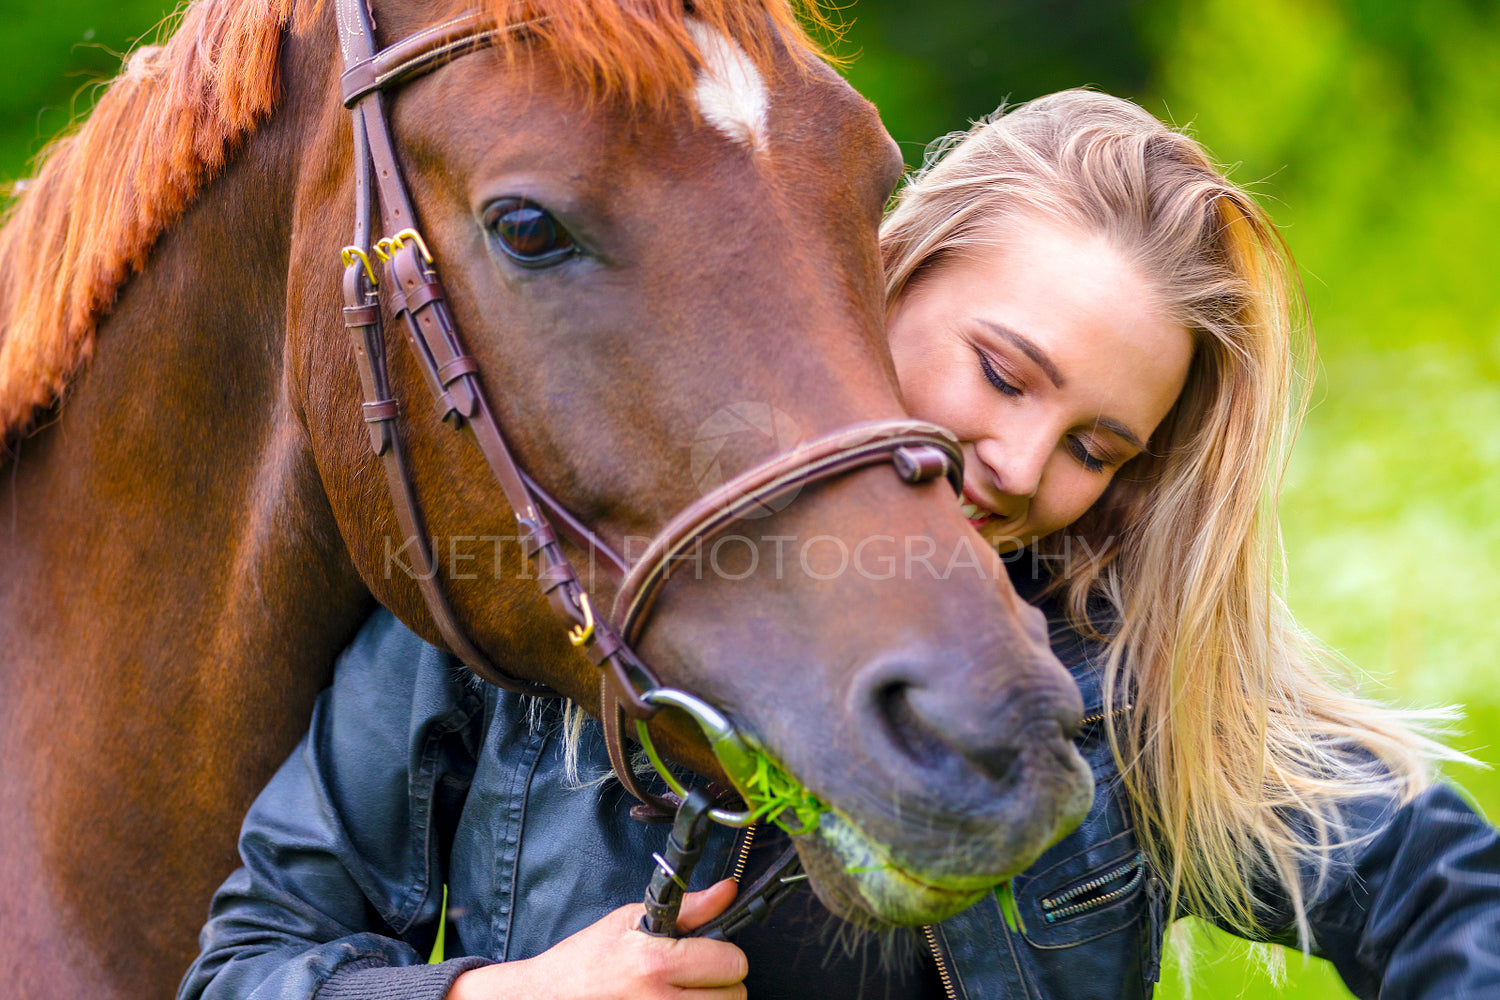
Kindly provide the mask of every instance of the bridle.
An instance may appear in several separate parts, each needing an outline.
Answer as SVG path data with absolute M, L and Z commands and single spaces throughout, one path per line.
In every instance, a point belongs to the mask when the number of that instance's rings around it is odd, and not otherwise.
M 412 553 L 413 574 L 444 643 L 476 674 L 493 685 L 530 695 L 557 696 L 549 687 L 511 676 L 492 662 L 463 632 L 439 581 L 397 424 L 401 406 L 391 393 L 382 325 L 381 290 L 400 323 L 445 424 L 469 431 L 516 516 L 519 545 L 535 570 L 535 579 L 570 637 L 601 672 L 601 713 L 609 755 L 616 777 L 643 803 L 631 810 L 636 819 L 670 820 L 689 796 L 656 794 L 642 787 L 626 755 L 622 724 L 627 715 L 650 750 L 645 724 L 664 705 L 686 711 L 703 729 L 727 774 L 742 778 L 750 748 L 724 715 L 690 694 L 665 687 L 633 650 L 674 561 L 716 533 L 815 482 L 876 464 L 891 463 L 901 480 L 915 485 L 945 476 L 958 492 L 962 483 L 962 454 L 955 436 L 934 424 L 908 419 L 865 421 L 806 442 L 734 477 L 687 506 L 657 533 L 640 559 L 630 564 L 540 487 L 516 464 L 484 395 L 476 360 L 464 350 L 400 170 L 384 102 L 384 92 L 470 52 L 478 51 L 524 25 L 499 26 L 480 13 L 469 12 L 378 49 L 367 0 L 337 0 L 344 105 L 353 111 L 355 202 L 353 243 L 343 249 L 343 320 L 352 338 L 363 395 L 363 415 L 372 452 L 382 460 L 395 515 Z M 558 532 L 620 580 L 610 616 L 599 616 L 559 542 Z M 705 806 L 711 819 L 727 825 L 747 825 L 753 813 Z M 777 886 L 756 884 L 735 905 L 750 912 Z M 378 199 L 384 237 L 371 240 L 374 206 Z M 372 255 L 387 264 L 384 284 L 374 273 Z M 658 767 L 670 786 L 682 789 L 668 770 Z M 778 861 L 783 874 L 795 862 Z

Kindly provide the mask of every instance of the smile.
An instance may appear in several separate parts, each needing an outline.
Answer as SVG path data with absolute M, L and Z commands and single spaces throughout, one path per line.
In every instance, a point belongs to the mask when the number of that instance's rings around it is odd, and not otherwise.
M 961 504 L 961 511 L 970 522 L 971 526 L 977 527 L 992 519 L 994 515 L 974 504 L 967 501 Z
M 969 520 L 971 527 L 978 528 L 997 519 L 1000 515 L 975 502 L 965 491 L 960 506 L 961 513 Z

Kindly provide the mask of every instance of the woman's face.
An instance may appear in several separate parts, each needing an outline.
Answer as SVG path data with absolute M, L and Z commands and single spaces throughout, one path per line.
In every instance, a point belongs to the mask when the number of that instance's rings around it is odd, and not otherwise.
M 1101 238 L 1038 221 L 1025 220 L 1008 230 L 1009 245 L 941 264 L 903 292 L 890 318 L 889 339 L 903 396 L 912 415 L 953 429 L 964 444 L 964 510 L 980 533 L 1005 552 L 1072 524 L 1097 500 L 1119 467 L 1140 452 L 1183 388 L 1193 349 L 1189 331 L 1167 315 L 1138 271 Z

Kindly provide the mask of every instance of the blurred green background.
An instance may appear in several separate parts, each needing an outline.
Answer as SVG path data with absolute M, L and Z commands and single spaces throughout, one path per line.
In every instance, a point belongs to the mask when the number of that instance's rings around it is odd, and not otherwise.
M 849 79 L 878 105 L 913 164 L 927 142 L 994 108 L 1066 86 L 1090 85 L 1134 99 L 1169 121 L 1188 127 L 1265 200 L 1299 259 L 1320 343 L 1321 373 L 1315 403 L 1289 472 L 1283 508 L 1292 605 L 1312 629 L 1360 665 L 1366 690 L 1408 705 L 1460 704 L 1466 713 L 1456 744 L 1485 762 L 1500 762 L 1492 737 L 1500 723 L 1500 671 L 1495 670 L 1500 587 L 1500 267 L 1495 220 L 1500 217 L 1500 5 L 1494 0 L 1257 0 L 1252 4 L 1222 0 L 933 0 L 863 0 L 847 10 Z M 5 0 L 0 50 L 8 84 L 0 90 L 0 180 L 20 178 L 45 139 L 87 107 L 94 85 L 116 72 L 121 54 L 170 9 L 162 0 L 65 0 L 43 5 Z M 1278 993 L 1242 944 L 1201 930 L 1192 990 L 1206 997 L 1347 997 L 1325 964 L 1288 953 L 1285 993 Z M 1453 772 L 1492 818 L 1500 814 L 1500 778 L 1493 771 Z M 1190 984 L 1170 961 L 1158 997 L 1185 997 Z

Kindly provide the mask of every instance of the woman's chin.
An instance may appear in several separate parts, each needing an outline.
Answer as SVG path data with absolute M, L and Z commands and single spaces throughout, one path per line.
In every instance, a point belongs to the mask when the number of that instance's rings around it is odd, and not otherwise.
M 1028 525 L 1022 521 L 992 517 L 981 523 L 973 526 L 990 546 L 1001 556 L 1020 550 L 1033 540 Z

